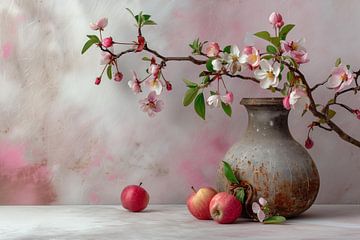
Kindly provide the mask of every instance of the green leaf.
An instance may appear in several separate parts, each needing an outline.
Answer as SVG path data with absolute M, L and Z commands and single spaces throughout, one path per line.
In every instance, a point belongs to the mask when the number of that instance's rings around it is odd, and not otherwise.
M 128 8 L 125 9 L 135 18 L 135 16 L 133 12 Z
M 275 46 L 278 48 L 280 48 L 280 38 L 278 37 L 271 37 L 269 41 Z
M 230 117 L 231 117 L 232 113 L 232 109 L 230 104 L 227 104 L 223 102 L 221 102 L 221 105 L 224 112 Z
M 146 20 L 144 23 L 143 21 L 143 25 L 157 25 L 157 23 L 152 20 Z
M 330 109 L 328 109 L 327 112 L 327 118 L 330 119 L 331 119 L 335 116 L 336 112 L 334 110 Z
M 244 204 L 245 200 L 245 191 L 243 187 L 240 187 L 237 191 L 236 189 L 235 195 L 238 200 L 243 204 Z
M 112 67 L 110 64 L 107 68 L 107 75 L 110 80 L 112 79 Z
M 330 99 L 328 102 L 328 104 L 332 104 L 336 101 L 334 99 Z
M 225 46 L 223 50 L 224 53 L 228 53 L 229 54 L 231 50 L 231 46 L 229 45 L 227 46 Z
M 338 67 L 341 63 L 341 58 L 337 58 L 336 62 L 335 63 L 335 67 Z
M 286 218 L 282 216 L 271 216 L 273 217 L 266 218 L 263 222 L 263 223 L 268 224 L 278 224 L 282 223 L 286 221 Z
M 100 39 L 95 35 L 87 35 L 87 36 L 91 41 L 92 39 L 94 43 L 100 43 Z
M 205 84 L 206 84 L 210 82 L 210 78 L 207 74 L 207 76 L 204 76 L 202 83 Z
M 272 55 L 264 55 L 260 58 L 263 59 L 269 60 L 273 58 L 275 57 Z
M 200 54 L 201 52 L 202 45 L 201 44 L 199 40 L 199 38 L 195 39 L 191 44 L 188 45 L 193 49 L 192 54 Z
M 284 26 L 283 26 L 280 31 L 279 34 L 280 40 L 285 40 L 287 36 L 287 34 L 296 26 L 293 24 L 288 24 Z
M 199 93 L 201 94 L 198 94 L 195 100 L 194 104 L 194 108 L 197 114 L 204 120 L 205 120 L 206 109 L 204 96 L 203 93 Z
M 326 123 L 325 119 L 321 118 L 323 119 L 319 119 L 318 121 L 321 125 L 322 124 Z
M 287 80 L 290 84 L 292 81 L 295 77 L 295 76 L 294 72 L 290 71 L 287 73 Z
M 224 161 L 223 160 L 224 167 L 223 165 L 224 174 L 227 179 L 230 183 L 239 184 L 239 182 L 234 173 L 229 163 L 228 163 Z
M 198 84 L 189 80 L 185 79 L 183 80 L 184 82 L 187 86 L 187 87 L 191 88 L 195 88 L 198 87 Z
M 266 48 L 268 53 L 273 54 L 277 54 L 277 50 L 274 46 L 270 45 L 269 44 Z
M 143 15 L 142 16 L 143 20 L 146 21 L 150 19 L 151 15 L 145 14 Z
M 350 65 L 346 65 L 347 69 L 350 70 Z
M 145 56 L 145 57 L 142 58 L 143 61 L 151 61 L 151 59 Z
M 189 88 L 186 92 L 183 99 L 183 105 L 186 106 L 190 105 L 193 101 L 197 94 L 199 89 L 200 88 L 196 87 L 194 88 Z
M 210 91 L 210 95 L 213 96 L 211 95 L 216 95 L 218 93 L 214 91 Z
M 271 39 L 270 33 L 266 31 L 260 31 L 262 32 L 258 32 L 254 34 L 256 36 L 260 38 L 265 40 L 270 41 Z
M 85 43 L 85 44 L 82 49 L 81 54 L 84 54 L 94 43 L 95 42 L 91 39 L 89 40 Z
M 206 66 L 207 70 L 211 72 L 215 72 L 214 71 L 212 63 L 212 61 L 215 59 L 211 58 L 207 61 Z

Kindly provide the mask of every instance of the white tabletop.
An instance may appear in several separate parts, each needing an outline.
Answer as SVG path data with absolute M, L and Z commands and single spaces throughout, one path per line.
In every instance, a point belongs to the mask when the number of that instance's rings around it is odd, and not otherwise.
M 315 205 L 300 217 L 288 220 L 284 225 L 267 225 L 240 219 L 236 224 L 226 225 L 220 225 L 213 221 L 202 221 L 194 219 L 188 212 L 185 205 L 150 205 L 145 212 L 137 213 L 131 213 L 124 210 L 121 206 L 107 205 L 68 206 L 0 206 L 0 239 L 32 239 L 36 240 L 51 239 L 94 239 L 98 240 L 111 239 L 122 239 L 126 240 L 137 239 L 145 240 L 150 239 L 164 240 L 177 239 L 215 240 L 232 239 L 244 240 L 249 239 L 341 239 L 360 239 L 360 205 Z

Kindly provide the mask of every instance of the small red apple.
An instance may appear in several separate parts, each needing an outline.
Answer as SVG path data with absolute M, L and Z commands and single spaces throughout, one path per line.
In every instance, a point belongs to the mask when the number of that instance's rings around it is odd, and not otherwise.
M 212 217 L 215 221 L 219 223 L 224 224 L 232 223 L 236 221 L 238 217 L 240 217 L 242 209 L 242 205 L 241 203 L 237 198 L 230 194 L 225 192 L 220 192 L 213 197 L 210 203 L 210 212 Z
M 209 209 L 209 205 L 211 200 L 217 193 L 217 191 L 212 188 L 208 187 L 200 188 L 197 192 L 192 186 L 193 192 L 189 197 L 187 201 L 187 205 L 188 209 L 192 215 L 198 219 L 203 220 L 208 220 L 212 219 L 210 213 Z
M 138 184 L 140 185 L 130 185 L 124 188 L 121 194 L 121 201 L 124 208 L 130 211 L 135 212 L 139 212 L 145 209 L 147 206 L 149 202 L 149 195 L 145 189 L 141 187 L 142 183 Z

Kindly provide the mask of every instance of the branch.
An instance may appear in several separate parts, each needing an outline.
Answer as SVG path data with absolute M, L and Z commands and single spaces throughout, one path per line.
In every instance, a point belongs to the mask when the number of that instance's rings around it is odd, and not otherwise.
M 331 76 L 331 74 L 326 80 L 322 82 L 317 84 L 313 87 L 312 86 L 311 91 L 313 91 L 318 88 L 318 87 L 323 85 L 328 82 L 328 81 Z
M 306 87 L 306 91 L 310 101 L 309 109 L 315 117 L 318 117 L 319 119 L 323 119 L 325 122 L 330 128 L 331 129 L 337 133 L 339 137 L 345 141 L 350 143 L 360 148 L 360 142 L 343 131 L 339 126 L 329 119 L 328 119 L 326 115 L 320 112 L 316 109 L 316 104 L 312 95 L 312 92 L 306 79 L 302 72 L 299 69 L 295 68 L 288 63 L 284 61 L 280 62 L 287 66 L 290 70 L 297 73 Z

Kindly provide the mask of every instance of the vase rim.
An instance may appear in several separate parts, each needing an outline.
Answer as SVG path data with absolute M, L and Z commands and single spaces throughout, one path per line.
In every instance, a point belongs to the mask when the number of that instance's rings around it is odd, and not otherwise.
M 242 100 L 240 102 L 241 105 L 250 106 L 283 106 L 283 98 L 281 97 L 274 97 L 272 98 L 242 98 Z

